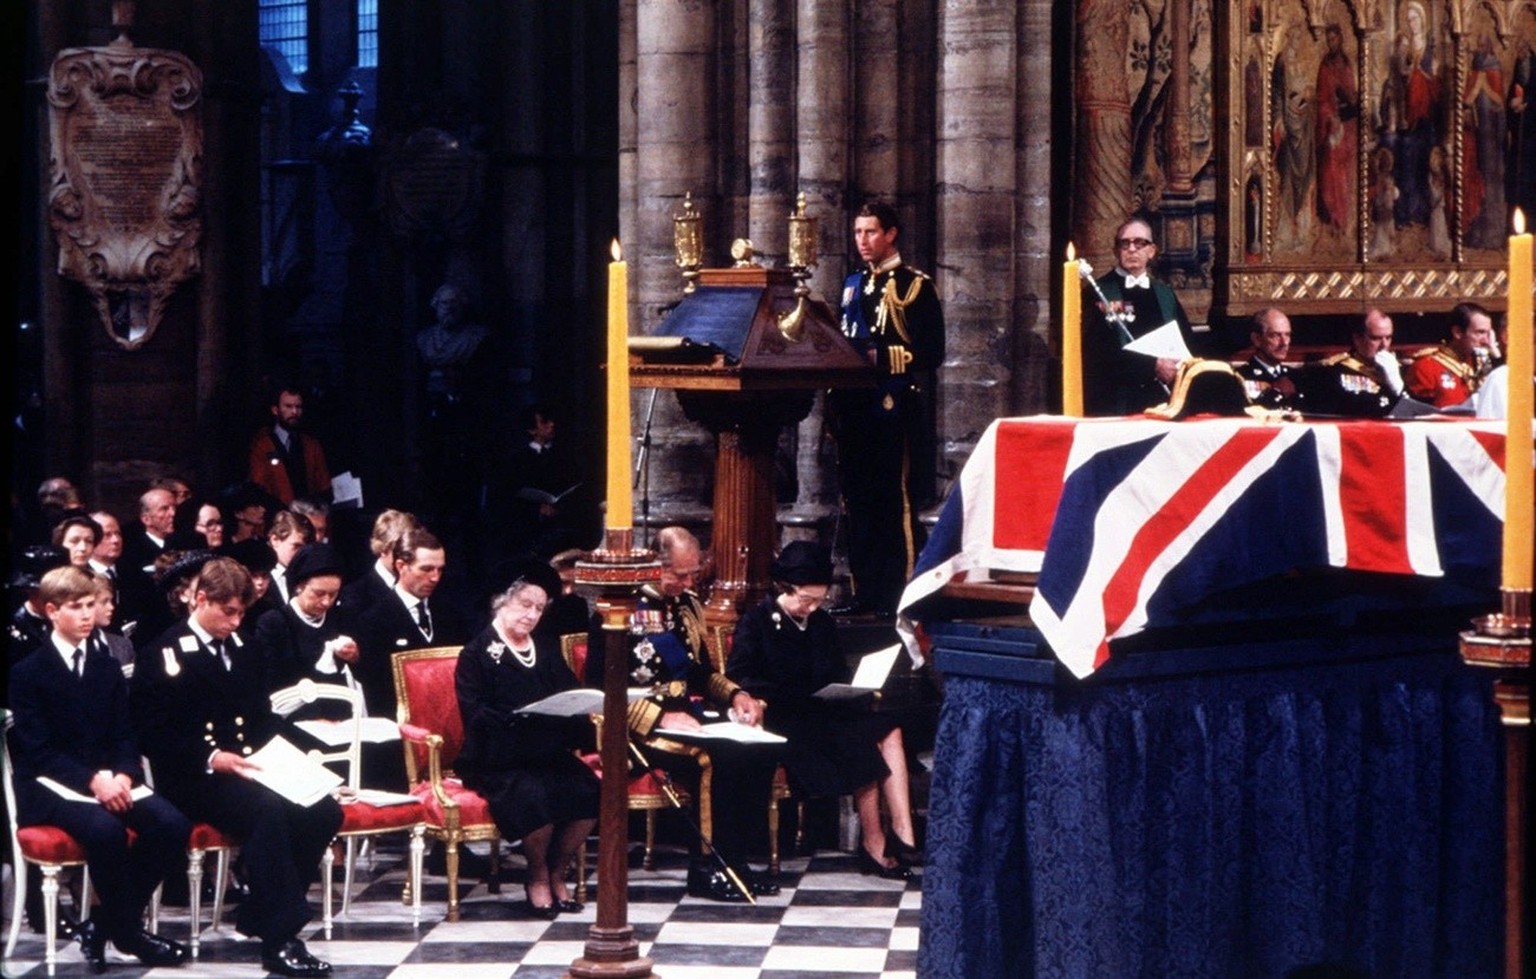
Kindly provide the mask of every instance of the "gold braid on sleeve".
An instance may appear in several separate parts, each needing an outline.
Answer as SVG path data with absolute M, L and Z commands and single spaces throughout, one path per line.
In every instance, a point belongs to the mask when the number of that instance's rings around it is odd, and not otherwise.
M 882 294 L 878 319 L 882 327 L 886 321 L 893 326 L 903 343 L 912 346 L 912 340 L 905 323 L 905 311 L 916 299 L 922 287 L 923 281 L 922 277 L 914 277 L 904 297 L 898 297 L 895 278 L 888 278 Z

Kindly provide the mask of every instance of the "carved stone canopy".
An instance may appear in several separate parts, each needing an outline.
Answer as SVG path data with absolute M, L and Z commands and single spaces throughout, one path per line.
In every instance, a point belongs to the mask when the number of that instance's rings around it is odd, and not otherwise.
M 177 285 L 199 271 L 202 76 L 197 66 L 179 52 L 136 47 L 123 35 L 106 47 L 62 50 L 52 64 L 48 94 L 50 114 L 50 220 L 59 242 L 58 273 L 82 283 L 91 294 L 107 335 L 124 349 L 134 350 L 150 340 Z

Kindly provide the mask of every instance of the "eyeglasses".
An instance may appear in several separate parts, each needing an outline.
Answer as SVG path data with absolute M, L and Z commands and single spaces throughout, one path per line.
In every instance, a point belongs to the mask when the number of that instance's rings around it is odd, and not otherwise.
M 1116 240 L 1116 247 L 1120 249 L 1134 249 L 1139 250 L 1152 246 L 1154 242 L 1145 238 L 1135 237 L 1137 238 L 1121 238 Z

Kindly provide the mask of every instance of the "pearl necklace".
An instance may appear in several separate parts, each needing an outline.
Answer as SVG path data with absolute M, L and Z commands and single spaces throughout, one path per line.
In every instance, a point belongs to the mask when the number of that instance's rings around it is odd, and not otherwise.
M 508 648 L 516 662 L 525 668 L 533 668 L 536 657 L 536 647 L 531 644 L 524 650 L 517 649 L 509 644 Z

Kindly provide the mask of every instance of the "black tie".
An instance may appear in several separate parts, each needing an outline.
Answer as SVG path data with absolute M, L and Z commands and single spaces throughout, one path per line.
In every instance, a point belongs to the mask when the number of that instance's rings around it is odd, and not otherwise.
M 211 644 L 212 650 L 226 671 L 230 669 L 230 661 L 225 650 L 224 640 L 214 639 Z
M 426 601 L 422 599 L 417 606 L 417 622 L 420 630 L 426 638 L 430 639 L 432 634 L 432 624 Z
M 83 665 L 84 653 L 82 649 L 76 648 L 73 653 L 72 658 L 72 670 L 78 679 L 83 677 Z

